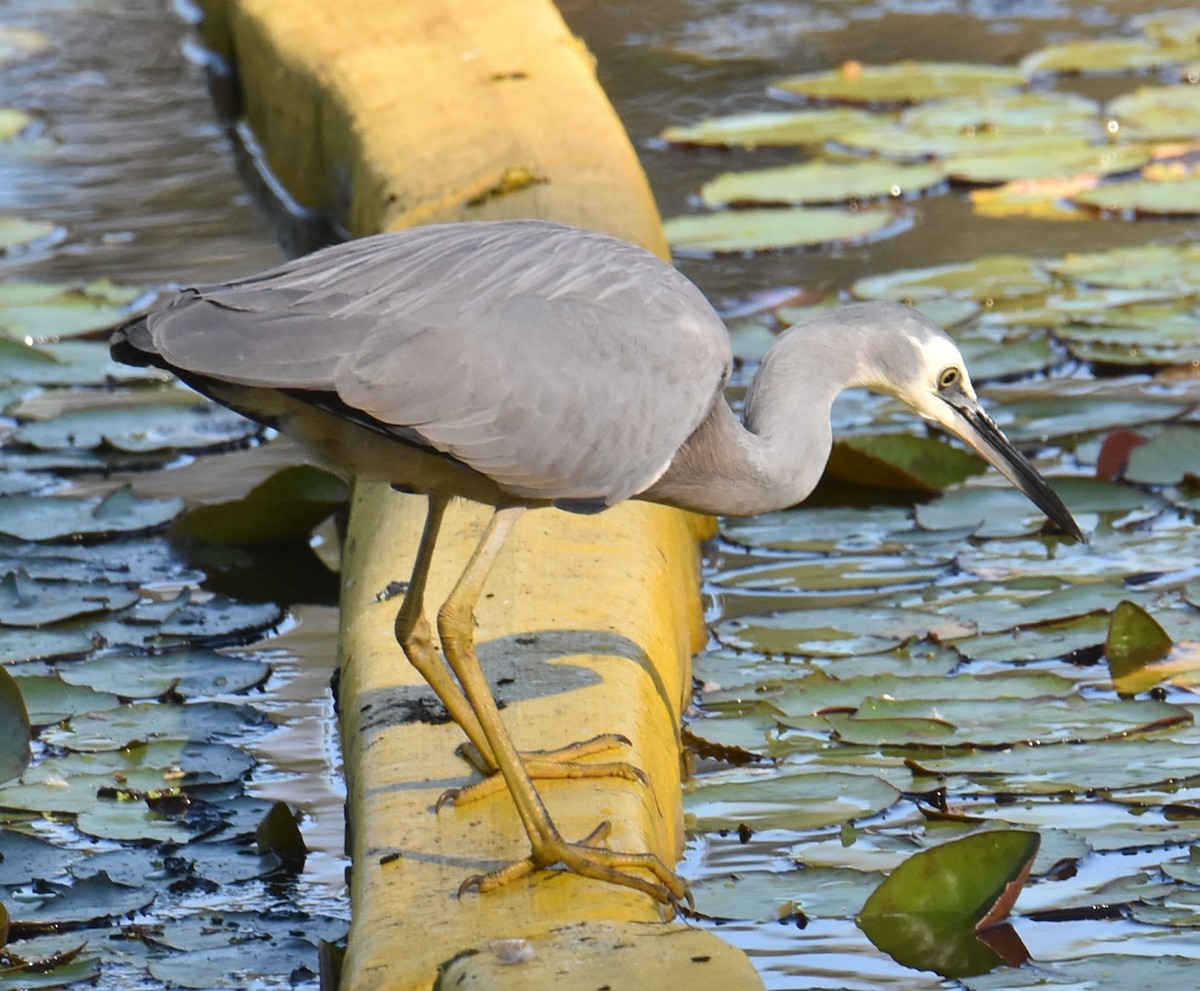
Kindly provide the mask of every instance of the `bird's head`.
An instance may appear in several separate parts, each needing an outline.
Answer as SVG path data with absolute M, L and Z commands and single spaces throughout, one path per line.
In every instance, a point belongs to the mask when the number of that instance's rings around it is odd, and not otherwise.
M 888 304 L 864 304 L 864 310 L 871 310 L 873 353 L 867 359 L 864 385 L 899 398 L 921 416 L 961 439 L 1009 480 L 1065 532 L 1079 541 L 1085 540 L 1076 521 L 1046 480 L 1008 439 L 980 405 L 960 350 L 943 330 L 913 310 Z M 880 333 L 886 325 L 888 333 Z

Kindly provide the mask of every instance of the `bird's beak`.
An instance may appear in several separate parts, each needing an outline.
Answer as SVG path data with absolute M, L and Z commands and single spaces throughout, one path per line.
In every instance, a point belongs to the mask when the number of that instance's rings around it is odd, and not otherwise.
M 945 428 L 961 439 L 998 470 L 1019 490 L 1023 493 L 1063 531 L 1081 543 L 1086 541 L 1074 517 L 1046 480 L 1015 447 L 983 409 L 976 398 L 961 389 L 942 391 L 937 397 L 943 407 L 939 412 L 945 414 L 934 417 Z

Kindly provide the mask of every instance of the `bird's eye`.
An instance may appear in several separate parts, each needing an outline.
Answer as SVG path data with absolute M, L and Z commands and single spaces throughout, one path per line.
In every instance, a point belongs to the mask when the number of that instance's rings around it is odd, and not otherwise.
M 960 379 L 961 374 L 959 369 L 954 366 L 949 366 L 941 371 L 938 377 L 938 385 L 939 389 L 944 390 L 949 388 L 957 383 Z

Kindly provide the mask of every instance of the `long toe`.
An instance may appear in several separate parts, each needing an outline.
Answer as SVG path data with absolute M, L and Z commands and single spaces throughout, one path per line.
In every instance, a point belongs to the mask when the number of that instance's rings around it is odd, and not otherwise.
M 533 755 L 523 755 L 525 768 L 530 778 L 536 781 L 593 778 L 611 778 L 638 782 L 648 787 L 651 783 L 645 772 L 633 765 L 625 762 L 584 763 L 573 761 L 559 761 L 537 756 L 535 751 Z M 438 798 L 435 808 L 440 810 L 445 804 L 465 805 L 506 790 L 508 785 L 500 773 L 493 773 L 480 781 L 458 788 L 449 789 Z
M 559 837 L 547 837 L 529 857 L 488 873 L 467 878 L 459 888 L 460 895 L 473 890 L 485 893 L 526 877 L 539 870 L 561 867 L 585 877 L 638 890 L 675 910 L 684 902 L 691 904 L 691 896 L 686 883 L 654 854 L 616 851 L 592 845 L 608 833 L 608 823 L 603 823 L 582 842 L 570 843 Z

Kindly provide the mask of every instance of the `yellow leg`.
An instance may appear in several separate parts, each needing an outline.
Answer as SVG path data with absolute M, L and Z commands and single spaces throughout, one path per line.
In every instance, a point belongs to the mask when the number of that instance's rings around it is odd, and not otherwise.
M 407 591 L 394 623 L 395 636 L 406 656 L 443 703 L 451 717 L 468 737 L 466 760 L 487 776 L 482 782 L 445 792 L 436 803 L 438 808 L 450 801 L 465 803 L 481 799 L 503 787 L 503 778 L 496 775 L 498 768 L 478 719 L 433 642 L 432 633 L 423 611 L 428 574 L 448 499 L 430 494 L 427 515 Z M 625 762 L 578 763 L 578 758 L 629 744 L 628 740 L 615 734 L 604 734 L 591 739 L 550 751 L 538 751 L 525 756 L 526 771 L 535 779 L 614 777 L 650 784 L 643 771 Z
M 459 890 L 490 890 L 538 869 L 561 864 L 584 876 L 634 888 L 664 903 L 675 904 L 687 897 L 687 885 L 654 854 L 616 852 L 591 845 L 591 841 L 608 830 L 603 825 L 582 843 L 565 842 L 554 825 L 502 721 L 473 647 L 473 611 L 492 565 L 510 531 L 523 512 L 523 507 L 509 507 L 496 510 L 452 593 L 438 613 L 438 628 L 446 660 L 477 720 L 531 842 L 531 857 L 503 870 L 467 879 Z M 629 872 L 630 867 L 647 872 L 651 879 Z

